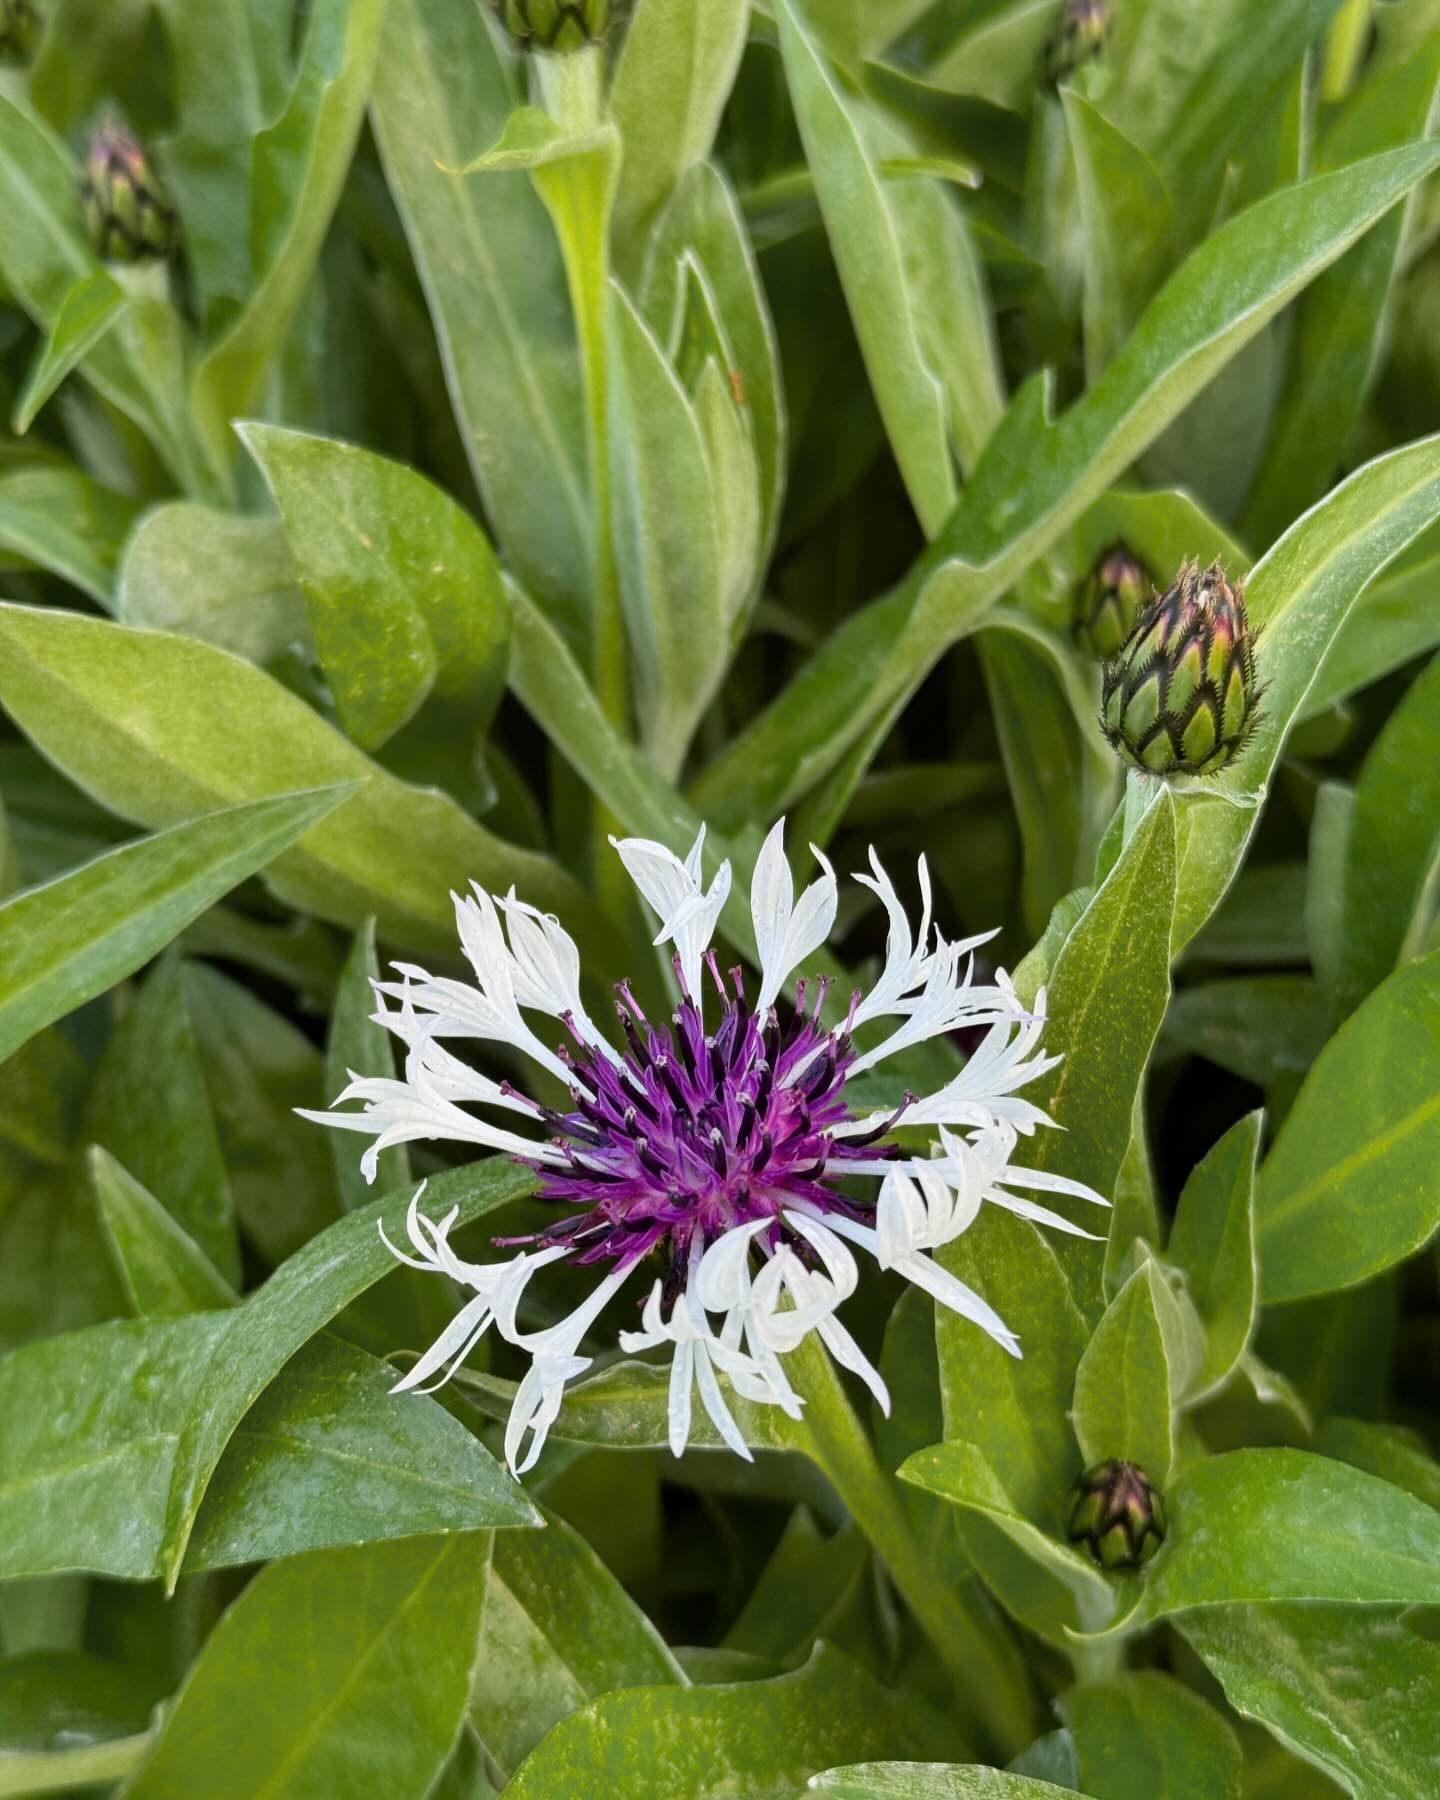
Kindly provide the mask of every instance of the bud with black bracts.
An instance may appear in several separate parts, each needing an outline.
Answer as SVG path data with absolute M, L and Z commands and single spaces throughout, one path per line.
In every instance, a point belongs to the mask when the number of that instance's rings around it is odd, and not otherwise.
M 1086 1543 L 1098 1564 L 1108 1570 L 1136 1569 L 1149 1562 L 1164 1540 L 1167 1525 L 1163 1499 L 1141 1468 L 1132 1463 L 1111 1459 L 1086 1470 L 1077 1482 L 1067 1530 L 1073 1543 Z
M 1154 584 L 1147 569 L 1124 543 L 1117 542 L 1103 552 L 1077 592 L 1075 633 L 1080 645 L 1101 661 L 1116 656 L 1133 631 L 1144 604 L 1154 595 Z
M 525 48 L 559 52 L 573 51 L 604 37 L 616 8 L 612 0 L 492 0 L 496 10 L 513 38 Z
M 1112 23 L 1111 9 L 1108 0 L 1066 0 L 1059 20 L 1045 47 L 1044 58 L 1045 76 L 1051 85 L 1057 85 L 1086 63 L 1099 59 L 1106 48 Z
M 31 0 L 0 0 L 0 64 L 23 65 L 30 61 L 40 24 L 39 14 Z
M 169 257 L 178 243 L 178 219 L 158 175 L 137 138 L 117 120 L 106 119 L 93 134 L 85 166 L 82 193 L 85 220 L 92 247 L 103 260 L 118 263 L 136 263 Z
M 1214 775 L 1238 758 L 1257 722 L 1261 689 L 1256 676 L 1254 644 L 1239 583 L 1231 585 L 1217 562 L 1203 572 L 1192 562 L 1183 566 L 1174 584 L 1144 608 L 1129 639 L 1104 671 L 1101 724 L 1107 739 L 1129 765 L 1156 776 Z

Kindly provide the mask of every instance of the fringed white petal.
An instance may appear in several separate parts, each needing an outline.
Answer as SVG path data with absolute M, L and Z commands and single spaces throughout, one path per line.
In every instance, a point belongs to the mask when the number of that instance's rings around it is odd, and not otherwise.
M 758 858 L 751 887 L 751 907 L 761 968 L 761 983 L 755 1006 L 763 1014 L 774 1002 L 790 973 L 825 942 L 834 923 L 838 905 L 837 883 L 832 866 L 815 845 L 810 847 L 825 873 L 804 891 L 796 905 L 793 878 L 783 847 L 784 820 L 779 821 L 768 834 Z

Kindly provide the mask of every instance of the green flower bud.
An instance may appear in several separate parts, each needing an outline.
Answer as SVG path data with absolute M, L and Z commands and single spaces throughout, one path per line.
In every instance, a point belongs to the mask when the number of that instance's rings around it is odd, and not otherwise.
M 82 195 L 86 226 L 93 248 L 102 259 L 120 264 L 169 257 L 178 243 L 178 219 L 157 174 L 135 136 L 114 119 L 104 121 L 93 135 L 85 166 Z
M 1144 603 L 1154 595 L 1154 585 L 1148 571 L 1124 543 L 1117 542 L 1104 551 L 1078 591 L 1075 623 L 1076 637 L 1082 646 L 1100 660 L 1114 658 L 1132 633 Z
M 1126 644 L 1104 669 L 1101 724 L 1107 739 L 1128 764 L 1160 777 L 1216 774 L 1239 756 L 1257 721 L 1261 690 L 1256 679 L 1254 645 L 1239 584 L 1231 586 L 1217 563 L 1202 573 L 1194 563 L 1184 565 L 1171 589 L 1145 606 Z
M 39 14 L 31 0 L 0 0 L 0 64 L 23 65 L 29 63 L 40 24 Z
M 613 11 L 612 0 L 491 0 L 513 38 L 524 47 L 557 52 L 572 51 L 604 38 Z
M 1098 1564 L 1108 1570 L 1140 1568 L 1150 1560 L 1163 1542 L 1167 1527 L 1164 1501 L 1141 1468 L 1132 1463 L 1111 1459 L 1086 1470 L 1078 1480 L 1068 1528 L 1071 1541 L 1087 1543 Z
M 1060 18 L 1046 45 L 1044 56 L 1046 78 L 1051 85 L 1057 85 L 1086 63 L 1100 59 L 1106 47 L 1113 21 L 1108 0 L 1066 0 Z

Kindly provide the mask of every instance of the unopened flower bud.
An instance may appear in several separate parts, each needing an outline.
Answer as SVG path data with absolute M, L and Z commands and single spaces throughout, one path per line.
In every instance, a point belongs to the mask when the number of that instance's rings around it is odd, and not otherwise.
M 1108 0 L 1066 0 L 1060 18 L 1046 45 L 1044 58 L 1046 78 L 1053 86 L 1064 80 L 1085 64 L 1097 60 L 1105 51 L 1113 18 Z
M 1216 774 L 1238 757 L 1256 723 L 1261 690 L 1256 678 L 1254 645 L 1239 584 L 1231 585 L 1217 563 L 1202 573 L 1194 563 L 1184 565 L 1172 587 L 1143 608 L 1133 633 L 1104 672 L 1101 725 L 1107 738 L 1123 759 L 1139 770 L 1159 776 Z
M 1139 1466 L 1122 1460 L 1107 1460 L 1085 1471 L 1077 1483 L 1068 1529 L 1072 1542 L 1087 1543 L 1096 1561 L 1107 1570 L 1139 1568 L 1150 1560 L 1163 1542 L 1167 1529 L 1164 1501 Z
M 82 194 L 86 225 L 93 248 L 101 259 L 122 264 L 169 257 L 178 243 L 178 219 L 158 175 L 138 140 L 127 128 L 111 118 L 100 125 L 92 138 L 85 166 Z
M 1117 542 L 1104 551 L 1078 591 L 1075 626 L 1078 642 L 1098 659 L 1108 660 L 1116 656 L 1132 632 L 1145 602 L 1153 595 L 1154 587 L 1148 571 L 1124 543 Z
M 29 63 L 39 29 L 40 19 L 32 0 L 0 0 L 0 64 L 23 65 Z
M 493 0 L 496 9 L 513 38 L 524 47 L 556 52 L 568 52 L 604 38 L 614 9 L 611 0 Z

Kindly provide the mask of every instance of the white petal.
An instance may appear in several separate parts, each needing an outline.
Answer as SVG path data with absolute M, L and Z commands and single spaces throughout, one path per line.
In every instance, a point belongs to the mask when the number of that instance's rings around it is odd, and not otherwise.
M 674 1458 L 681 1458 L 687 1446 L 691 1429 L 692 1379 L 696 1357 L 696 1344 L 690 1337 L 676 1343 L 672 1364 L 667 1409 L 669 1447 Z M 684 1305 L 683 1296 L 677 1303 L 677 1308 Z
M 433 1386 L 438 1387 L 451 1377 L 487 1329 L 491 1318 L 489 1295 L 477 1294 L 451 1321 L 432 1345 L 390 1391 L 399 1393 L 422 1387 L 437 1370 L 445 1369 Z M 421 1391 L 433 1391 L 430 1387 Z
M 753 1455 L 726 1404 L 714 1371 L 707 1345 L 702 1342 L 696 1346 L 695 1374 L 703 1405 L 709 1417 L 724 1441 L 731 1450 L 746 1461 L 753 1461 Z

